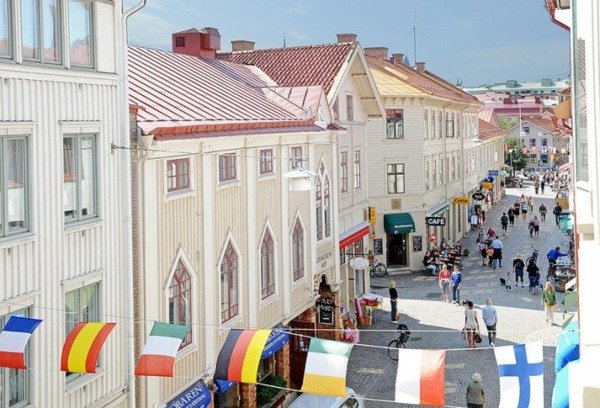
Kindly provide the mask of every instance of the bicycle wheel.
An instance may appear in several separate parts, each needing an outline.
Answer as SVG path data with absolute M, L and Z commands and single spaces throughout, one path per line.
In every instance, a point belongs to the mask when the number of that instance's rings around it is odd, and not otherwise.
M 376 265 L 375 270 L 375 275 L 378 277 L 384 277 L 387 273 L 387 269 L 385 265 L 381 263 L 380 263 Z
M 398 361 L 398 348 L 400 347 L 405 348 L 405 344 L 398 341 L 398 339 L 396 339 L 391 341 L 388 345 L 387 351 L 389 358 L 395 361 Z

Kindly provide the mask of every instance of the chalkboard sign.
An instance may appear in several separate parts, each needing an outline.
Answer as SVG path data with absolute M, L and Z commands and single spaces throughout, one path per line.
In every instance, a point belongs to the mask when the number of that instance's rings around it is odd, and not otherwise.
M 412 235 L 413 251 L 414 252 L 418 252 L 422 251 L 422 238 L 424 238 L 420 235 L 414 235 L 413 237 Z
M 333 299 L 330 297 L 321 297 L 316 301 L 316 305 L 318 314 L 318 324 L 334 324 L 334 317 L 335 305 Z
M 383 253 L 383 248 L 382 239 L 380 238 L 378 239 L 374 239 L 373 242 L 373 249 L 374 255 L 382 255 Z

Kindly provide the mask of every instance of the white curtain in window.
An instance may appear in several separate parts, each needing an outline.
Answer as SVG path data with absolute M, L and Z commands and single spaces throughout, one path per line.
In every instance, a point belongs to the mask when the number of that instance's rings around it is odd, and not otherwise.
M 8 222 L 9 232 L 21 230 L 26 228 L 26 191 L 27 187 L 26 182 L 26 141 L 23 139 L 6 140 L 4 154 L 6 162 L 6 169 L 7 171 L 6 178 L 8 197 Z
M 95 205 L 96 201 L 96 194 L 95 181 L 96 177 L 95 166 L 95 154 L 94 137 L 92 136 L 81 137 L 81 165 L 79 179 L 80 177 L 81 193 L 81 217 L 85 218 L 96 214 L 96 209 Z
M 91 15 L 91 3 L 75 0 L 69 0 L 69 22 L 70 62 L 72 65 L 83 66 L 92 66 L 92 56 L 91 52 L 92 44 Z

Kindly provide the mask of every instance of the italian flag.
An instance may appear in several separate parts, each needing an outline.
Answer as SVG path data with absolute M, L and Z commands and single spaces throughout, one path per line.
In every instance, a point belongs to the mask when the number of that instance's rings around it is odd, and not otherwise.
M 155 376 L 172 377 L 175 357 L 185 337 L 189 330 L 188 326 L 184 325 L 155 322 L 143 350 L 135 370 L 135 375 L 140 376 Z

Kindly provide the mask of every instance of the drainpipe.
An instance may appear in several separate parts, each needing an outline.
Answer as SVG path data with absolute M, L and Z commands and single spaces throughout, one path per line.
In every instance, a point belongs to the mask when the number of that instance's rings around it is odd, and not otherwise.
M 129 335 L 128 381 L 129 391 L 129 408 L 135 408 L 136 404 L 134 368 L 135 323 L 133 313 L 133 291 L 134 283 L 133 279 L 132 242 L 131 177 L 126 177 L 126 192 L 123 198 L 123 204 L 125 211 L 124 227 L 126 232 L 126 236 L 130 251 L 127 257 L 127 268 L 128 272 L 127 287 L 128 303 L 127 307 L 129 316 L 133 316 L 128 325 Z M 128 90 L 127 49 L 126 39 L 127 39 L 127 19 L 145 6 L 147 0 L 140 0 L 137 4 L 122 13 L 121 20 L 121 31 L 120 44 L 123 48 L 117 54 L 118 69 L 120 70 L 119 83 L 121 90 L 119 97 L 120 101 L 119 106 L 123 109 L 119 110 L 121 116 L 120 131 L 124 146 L 130 146 L 130 142 Z M 131 174 L 131 164 L 129 154 L 125 155 L 125 170 Z
M 461 165 L 462 173 L 461 177 L 462 181 L 462 195 L 465 196 L 467 192 L 465 183 L 466 183 L 464 164 L 464 158 L 465 154 L 464 147 L 464 136 L 460 135 L 460 154 L 459 158 L 461 161 Z M 467 232 L 469 228 L 467 226 L 469 225 L 468 221 L 463 229 L 462 237 L 465 237 Z M 464 111 L 469 108 L 469 105 L 460 110 L 460 118 L 462 118 Z M 463 213 L 458 216 L 464 215 Z M 461 131 L 463 128 L 461 125 Z
M 445 129 L 446 133 L 442 134 L 444 151 L 444 157 L 442 166 L 442 170 L 445 166 L 447 155 L 447 149 L 446 142 L 447 136 L 446 119 L 446 114 L 445 110 L 453 105 L 456 101 L 451 101 L 450 103 L 442 108 L 443 120 L 444 124 L 443 129 Z M 448 199 L 448 182 L 445 182 L 445 180 L 442 180 L 444 187 L 444 200 L 447 201 Z M 445 176 L 447 180 L 449 176 L 449 168 L 447 168 Z M 447 225 L 451 224 L 448 221 Z M 448 230 L 449 235 L 451 230 Z M 445 237 L 448 238 L 450 237 Z

